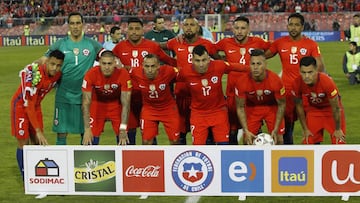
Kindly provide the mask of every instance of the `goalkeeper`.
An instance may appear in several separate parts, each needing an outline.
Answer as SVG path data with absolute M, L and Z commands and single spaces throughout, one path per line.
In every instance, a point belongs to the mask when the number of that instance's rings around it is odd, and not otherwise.
M 47 145 L 48 143 L 43 132 L 43 123 L 41 106 L 41 102 L 45 96 L 55 85 L 60 78 L 61 74 L 60 70 L 64 60 L 64 54 L 58 50 L 53 50 L 50 54 L 46 61 L 46 63 L 40 66 L 34 63 L 27 65 L 24 69 L 20 71 L 19 76 L 21 80 L 21 84 L 12 98 L 11 103 L 11 121 L 12 135 L 16 137 L 18 144 L 16 155 L 18 164 L 22 177 L 24 177 L 23 166 L 23 146 L 27 144 L 34 144 Z

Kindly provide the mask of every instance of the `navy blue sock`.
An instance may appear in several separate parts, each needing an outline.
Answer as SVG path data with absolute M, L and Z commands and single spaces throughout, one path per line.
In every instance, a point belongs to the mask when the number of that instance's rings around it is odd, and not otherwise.
M 99 145 L 99 141 L 100 137 L 96 136 L 94 136 L 93 139 L 92 144 L 95 145 Z
M 135 145 L 136 143 L 136 129 L 129 129 L 128 134 L 129 141 L 129 145 Z
M 220 145 L 229 145 L 229 142 L 218 142 L 215 144 Z
M 18 165 L 20 172 L 22 176 L 23 181 L 24 179 L 24 170 L 23 155 L 23 149 L 17 148 L 16 155 Z
M 158 138 L 154 137 L 152 145 L 157 145 L 157 139 Z
M 186 135 L 187 133 L 180 132 L 179 140 L 178 144 L 179 142 L 179 145 L 186 145 L 187 144 L 186 141 Z

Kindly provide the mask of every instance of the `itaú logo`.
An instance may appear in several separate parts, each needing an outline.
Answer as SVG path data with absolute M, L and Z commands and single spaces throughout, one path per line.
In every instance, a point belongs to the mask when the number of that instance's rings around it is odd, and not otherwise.
M 148 165 L 150 166 L 140 167 L 137 168 L 133 165 L 132 165 L 128 167 L 125 173 L 126 177 L 141 177 L 148 178 L 159 177 L 160 170 L 160 166 Z
M 349 151 L 329 151 L 325 153 L 322 159 L 322 184 L 325 190 L 329 192 L 355 192 L 360 191 L 360 151 L 353 151 L 347 150 Z

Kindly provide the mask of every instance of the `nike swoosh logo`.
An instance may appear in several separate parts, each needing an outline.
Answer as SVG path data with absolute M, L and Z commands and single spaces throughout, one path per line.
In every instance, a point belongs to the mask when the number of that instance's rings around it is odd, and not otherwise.
M 178 48 L 178 51 L 184 51 L 186 49 L 180 48 Z
M 189 84 L 193 86 L 199 84 L 197 83 L 191 83 Z
M 285 49 L 281 49 L 281 52 L 287 52 L 289 50 Z
M 72 52 L 70 51 L 63 51 L 64 54 Z
M 147 88 L 145 86 L 141 85 L 138 86 L 141 88 Z
M 122 53 L 122 55 L 128 55 L 130 53 Z
M 229 50 L 228 53 L 235 53 L 237 51 L 235 50 Z

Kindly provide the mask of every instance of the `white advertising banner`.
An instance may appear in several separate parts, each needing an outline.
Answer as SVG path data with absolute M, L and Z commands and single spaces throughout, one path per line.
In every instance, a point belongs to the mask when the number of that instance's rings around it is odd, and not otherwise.
M 24 181 L 26 194 L 83 195 L 123 195 L 206 196 L 360 196 L 360 145 L 314 145 L 310 146 L 298 145 L 290 146 L 148 146 L 24 146 L 24 155 L 25 177 Z

